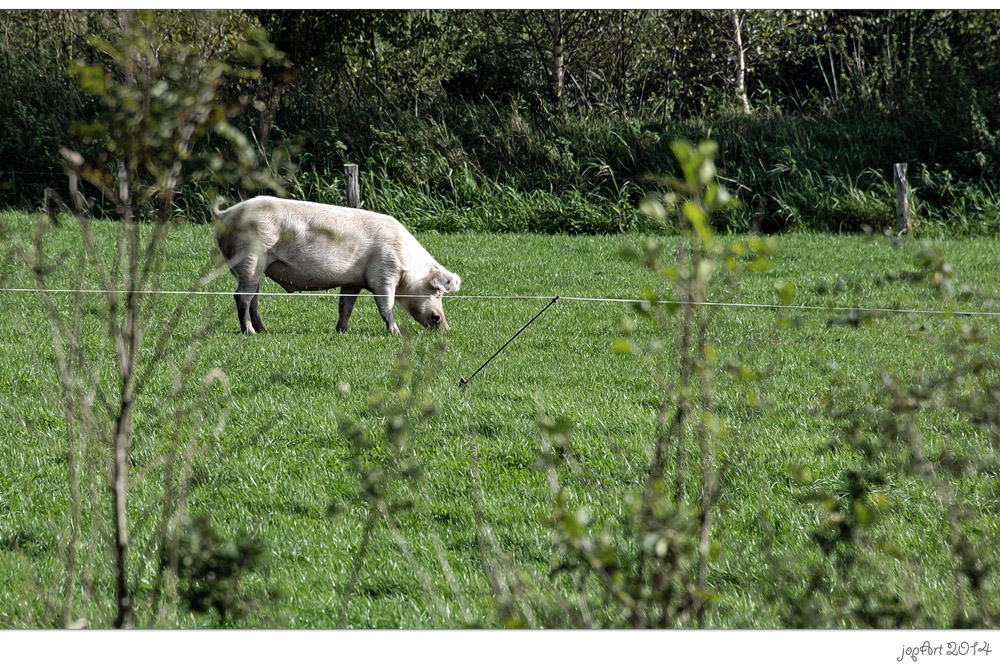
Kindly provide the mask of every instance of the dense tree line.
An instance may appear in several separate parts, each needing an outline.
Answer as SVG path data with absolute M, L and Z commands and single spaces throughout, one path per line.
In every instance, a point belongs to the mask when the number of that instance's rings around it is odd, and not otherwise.
M 669 168 L 668 135 L 686 131 L 717 135 L 722 145 L 720 168 L 762 190 L 761 177 L 733 172 L 733 157 L 761 162 L 765 173 L 794 168 L 800 151 L 814 151 L 819 161 L 843 159 L 851 165 L 839 177 L 855 179 L 894 160 L 916 161 L 918 178 L 928 181 L 928 201 L 943 207 L 959 197 L 953 185 L 995 177 L 1000 171 L 1000 11 L 694 10 L 551 10 L 158 11 L 146 15 L 163 44 L 194 43 L 203 53 L 237 61 L 241 44 L 259 29 L 288 57 L 284 63 L 266 65 L 259 80 L 245 80 L 225 94 L 252 100 L 252 110 L 240 120 L 263 148 L 282 141 L 300 143 L 302 170 L 328 172 L 347 159 L 407 184 L 447 189 L 443 175 L 460 169 L 522 189 L 606 191 L 609 172 L 619 182 Z M 58 146 L 83 141 L 73 129 L 93 115 L 92 101 L 73 84 L 69 73 L 76 62 L 101 63 L 103 40 L 121 27 L 115 10 L 10 10 L 0 12 L 0 57 L 6 76 L 0 79 L 0 111 L 7 130 L 0 139 L 0 196 L 5 204 L 36 204 L 41 188 L 59 181 Z M 881 145 L 862 160 L 849 158 L 841 145 L 828 147 L 829 133 L 800 135 L 808 119 L 834 122 L 847 145 L 861 140 L 850 133 L 882 134 L 896 146 Z M 799 141 L 784 161 L 762 142 L 751 155 L 726 145 L 733 132 L 744 132 L 764 141 Z M 780 212 L 781 203 L 758 195 L 766 216 Z

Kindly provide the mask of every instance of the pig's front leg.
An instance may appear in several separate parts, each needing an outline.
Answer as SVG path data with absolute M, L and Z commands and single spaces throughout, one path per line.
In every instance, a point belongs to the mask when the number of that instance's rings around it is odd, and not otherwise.
M 401 335 L 394 318 L 393 310 L 396 290 L 400 282 L 400 272 L 389 270 L 377 263 L 373 263 L 367 272 L 368 289 L 375 295 L 376 304 L 390 334 Z
M 376 292 L 375 300 L 381 315 L 387 327 L 389 333 L 395 335 L 401 335 L 400 331 L 395 321 L 393 312 L 394 296 L 392 293 Z

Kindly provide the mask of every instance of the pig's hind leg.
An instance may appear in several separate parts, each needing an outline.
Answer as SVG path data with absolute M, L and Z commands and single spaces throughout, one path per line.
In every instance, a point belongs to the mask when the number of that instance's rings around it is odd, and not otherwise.
M 264 331 L 264 328 L 259 313 L 257 292 L 259 291 L 259 283 L 264 270 L 263 263 L 255 256 L 251 255 L 243 262 L 232 269 L 237 278 L 237 286 L 234 296 L 237 308 L 237 314 L 241 332 L 245 334 L 253 334 Z
M 336 330 L 340 333 L 346 333 L 348 329 L 348 322 L 354 307 L 361 288 L 350 286 L 344 286 L 341 288 L 338 305 L 339 316 L 336 326 Z
M 255 293 L 250 303 L 249 314 L 252 326 L 257 333 L 261 333 L 266 331 L 260 316 L 259 311 L 258 295 Z M 256 292 L 259 291 L 259 282 L 258 284 L 258 289 L 253 290 Z
M 253 334 L 264 330 L 257 309 L 257 298 L 256 293 L 259 287 L 259 281 L 252 283 L 242 281 L 238 283 L 234 296 L 237 308 L 237 314 L 241 332 L 245 334 Z

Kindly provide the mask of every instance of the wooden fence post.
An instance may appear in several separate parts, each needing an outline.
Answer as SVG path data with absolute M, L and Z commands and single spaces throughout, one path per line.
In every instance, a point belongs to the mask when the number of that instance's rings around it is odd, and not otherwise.
M 359 169 L 357 164 L 345 164 L 344 169 L 347 186 L 347 192 L 348 206 L 354 208 L 360 208 L 359 181 Z
M 898 234 L 902 234 L 910 229 L 908 205 L 908 192 L 906 175 L 907 173 L 907 163 L 896 163 L 893 167 L 893 171 L 895 184 L 897 211 L 896 230 Z

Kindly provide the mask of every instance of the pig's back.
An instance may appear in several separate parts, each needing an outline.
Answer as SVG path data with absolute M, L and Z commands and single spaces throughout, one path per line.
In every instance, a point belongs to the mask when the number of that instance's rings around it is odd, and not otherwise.
M 376 268 L 380 274 L 398 272 L 404 261 L 404 236 L 408 234 L 399 222 L 389 216 L 358 209 L 274 198 L 256 198 L 253 217 L 268 222 L 277 229 L 276 237 L 269 244 L 267 262 L 274 267 L 267 272 L 315 289 L 323 289 L 343 285 L 367 286 L 367 276 Z

